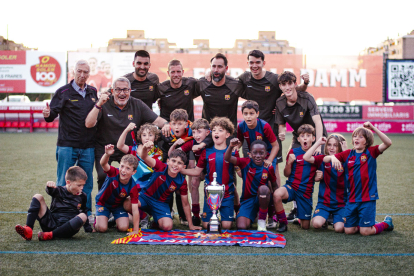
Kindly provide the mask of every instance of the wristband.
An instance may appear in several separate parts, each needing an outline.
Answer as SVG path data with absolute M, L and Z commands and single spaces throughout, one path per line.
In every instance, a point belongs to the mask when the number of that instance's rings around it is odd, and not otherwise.
M 306 82 L 308 83 L 304 82 L 305 85 L 309 85 L 310 82 Z
M 97 106 L 97 104 L 95 104 L 95 106 L 98 110 L 102 110 L 102 107 Z

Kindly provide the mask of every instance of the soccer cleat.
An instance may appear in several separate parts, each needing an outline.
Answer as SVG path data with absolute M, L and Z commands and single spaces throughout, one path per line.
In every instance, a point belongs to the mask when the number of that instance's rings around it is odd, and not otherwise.
M 53 239 L 53 232 L 39 232 L 38 235 L 38 240 L 41 241 L 45 241 Z
M 185 218 L 181 218 L 180 216 L 180 224 L 186 226 L 188 226 L 188 222 Z
M 279 221 L 279 228 L 278 226 L 277 232 L 286 232 L 288 229 L 288 225 L 283 223 L 280 223 Z
M 288 222 L 292 222 L 297 216 L 297 208 L 292 208 L 290 212 L 287 216 L 287 220 Z
M 95 223 L 95 216 L 93 215 L 89 215 L 88 217 L 89 223 L 90 225 L 94 225 Z
M 32 240 L 32 237 L 33 231 L 30 227 L 26 226 L 16 225 L 15 228 L 16 232 L 21 235 L 24 239 L 28 241 Z
M 327 221 L 327 225 L 333 225 L 333 214 L 329 214 Z
M 110 228 L 115 227 L 116 223 L 114 216 L 111 214 L 111 216 L 108 220 L 108 228 Z
M 322 229 L 327 229 L 328 227 L 328 221 L 327 219 L 323 225 L 322 224 Z
M 147 213 L 147 216 L 143 219 L 140 221 L 140 228 L 143 229 L 148 229 L 149 227 L 149 219 L 150 217 Z
M 200 217 L 192 216 L 192 222 L 194 226 L 199 226 L 201 225 L 201 221 Z
M 266 226 L 266 227 L 270 229 L 278 227 L 277 226 L 277 222 L 273 219 L 275 218 L 270 217 L 268 218 L 268 222 Z
M 384 218 L 384 222 L 388 225 L 388 228 L 384 230 L 387 231 L 393 231 L 394 227 L 394 226 L 392 222 L 392 218 L 391 216 L 387 216 Z
M 266 226 L 266 221 L 264 220 L 258 220 L 257 225 L 257 231 L 267 231 Z
M 300 225 L 300 220 L 297 218 L 295 218 L 292 222 L 292 224 L 299 225 Z

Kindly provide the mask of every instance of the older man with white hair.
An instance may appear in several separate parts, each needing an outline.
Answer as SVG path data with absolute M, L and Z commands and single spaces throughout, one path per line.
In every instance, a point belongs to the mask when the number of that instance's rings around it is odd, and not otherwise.
M 98 176 L 98 189 L 100 189 L 105 181 L 106 175 L 99 162 L 105 151 L 105 145 L 111 144 L 116 145 L 121 134 L 130 123 L 135 123 L 137 131 L 144 123 L 151 123 L 162 129 L 164 135 L 169 136 L 170 128 L 168 122 L 156 114 L 142 101 L 130 96 L 131 90 L 131 83 L 126 77 L 119 77 L 114 80 L 110 95 L 105 93 L 100 96 L 99 100 L 95 106 L 90 112 L 85 122 L 86 127 L 91 128 L 97 126 L 97 131 L 95 147 L 95 153 L 96 169 Z M 114 161 L 119 162 L 124 154 L 116 148 L 114 153 L 109 160 L 109 165 Z M 126 139 L 125 144 L 133 146 L 132 138 L 129 134 Z
M 57 164 L 57 185 L 62 186 L 66 185 L 65 178 L 66 171 L 72 166 L 77 165 L 84 169 L 88 178 L 83 189 L 87 196 L 87 202 L 88 216 L 91 216 L 91 194 L 93 187 L 93 175 L 94 155 L 96 127 L 88 128 L 85 125 L 85 121 L 89 113 L 93 108 L 98 100 L 96 88 L 86 84 L 90 73 L 90 68 L 87 61 L 83 60 L 79 60 L 76 64 L 74 71 L 74 79 L 68 84 L 58 89 L 55 93 L 50 104 L 43 109 L 43 115 L 46 122 L 52 122 L 59 114 L 59 125 L 56 154 Z

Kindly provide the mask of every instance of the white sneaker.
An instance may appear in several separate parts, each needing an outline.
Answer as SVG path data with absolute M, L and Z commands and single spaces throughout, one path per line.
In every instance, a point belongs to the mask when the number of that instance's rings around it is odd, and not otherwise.
M 140 221 L 140 225 L 141 229 L 148 229 L 148 224 L 150 216 L 147 212 L 147 216 L 143 219 Z
M 278 227 L 277 226 L 277 222 L 271 217 L 268 218 L 268 222 L 266 226 L 266 227 L 270 229 Z
M 266 226 L 266 221 L 264 220 L 258 220 L 257 224 L 258 228 L 257 226 L 257 231 L 267 231 Z

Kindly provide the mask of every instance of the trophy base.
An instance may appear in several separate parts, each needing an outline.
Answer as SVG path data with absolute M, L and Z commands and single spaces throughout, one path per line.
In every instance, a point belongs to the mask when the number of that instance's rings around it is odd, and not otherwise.
M 221 229 L 221 225 L 219 224 L 217 225 L 213 224 L 213 225 L 209 223 L 207 227 L 207 233 L 210 234 L 220 234 L 222 233 Z

